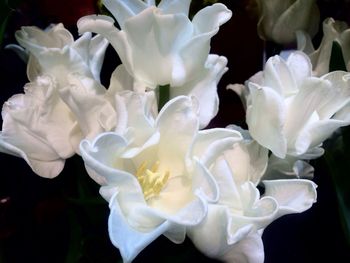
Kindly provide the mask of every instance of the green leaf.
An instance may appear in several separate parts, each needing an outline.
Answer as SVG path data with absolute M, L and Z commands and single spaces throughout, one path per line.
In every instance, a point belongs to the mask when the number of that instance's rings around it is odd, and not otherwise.
M 333 41 L 331 55 L 329 67 L 329 71 L 337 71 L 335 70 L 347 71 L 346 66 L 343 55 L 341 46 L 337 41 Z
M 350 127 L 346 127 L 341 129 L 341 134 L 327 149 L 324 156 L 330 171 L 335 189 L 338 201 L 338 205 L 340 218 L 342 225 L 344 231 L 343 232 L 349 246 L 350 246 L 350 182 L 350 178 L 349 174 L 350 166 L 348 159 L 350 155 Z

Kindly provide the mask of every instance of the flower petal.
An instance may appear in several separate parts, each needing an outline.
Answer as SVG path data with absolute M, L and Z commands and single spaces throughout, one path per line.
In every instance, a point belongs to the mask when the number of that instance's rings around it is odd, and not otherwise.
M 178 0 L 161 0 L 158 6 L 158 8 L 160 8 L 164 14 L 173 14 L 180 13 L 186 15 L 184 16 L 188 16 L 190 7 L 191 0 L 176 1 Z
M 129 19 L 131 17 L 136 15 L 142 11 L 147 8 L 147 4 L 144 2 L 140 0 L 103 0 L 103 4 L 112 14 L 117 21 L 121 28 L 123 29 L 124 27 L 125 20 Z
M 262 240 L 260 234 L 255 232 L 250 234 L 235 244 L 223 255 L 219 258 L 224 262 L 228 262 L 251 263 L 264 263 L 264 249 Z
M 268 196 L 274 198 L 279 205 L 278 217 L 279 216 L 292 213 L 300 213 L 310 208 L 312 204 L 316 202 L 317 195 L 316 190 L 317 185 L 310 180 L 296 179 L 291 179 L 289 180 L 277 180 L 263 181 L 265 188 L 265 192 L 264 196 Z
M 77 25 L 80 34 L 90 31 L 99 34 L 107 39 L 117 52 L 124 65 L 129 73 L 132 74 L 133 63 L 131 57 L 131 51 L 126 37 L 125 32 L 118 30 L 114 25 L 114 21 L 111 17 L 102 15 L 90 15 L 81 18 L 78 20 Z
M 209 55 L 206 64 L 206 69 L 195 79 L 191 81 L 180 87 L 172 88 L 170 91 L 170 97 L 175 97 L 181 95 L 185 95 L 192 96 L 196 97 L 199 103 L 200 113 L 199 111 L 200 127 L 206 127 L 208 124 L 217 113 L 218 112 L 219 100 L 217 92 L 217 86 L 222 76 L 227 70 L 227 59 L 224 57 L 220 57 L 216 55 Z
M 67 81 L 68 85 L 59 89 L 61 97 L 70 108 L 74 114 L 84 135 L 85 138 L 93 138 L 98 134 L 105 131 L 102 125 L 101 116 L 113 116 L 116 121 L 116 113 L 111 104 L 105 98 L 106 89 L 95 80 L 79 74 L 70 74 L 67 76 Z
M 251 136 L 263 146 L 269 149 L 277 156 L 281 158 L 285 157 L 287 149 L 287 143 L 283 133 L 283 126 L 285 115 L 285 111 L 283 98 L 279 94 L 269 87 L 262 87 L 249 82 L 249 87 L 251 95 L 251 104 L 247 106 L 246 121 L 248 125 Z M 264 112 L 264 118 L 261 117 L 261 112 Z
M 119 249 L 123 259 L 124 263 L 130 262 L 149 244 L 162 234 L 168 230 L 170 223 L 166 221 L 157 227 L 150 231 L 146 232 L 141 232 L 134 229 L 129 225 L 128 220 L 123 213 L 119 206 L 119 202 L 114 202 L 115 198 L 116 197 L 112 198 L 110 206 L 111 210 L 108 222 L 108 229 L 110 238 L 113 244 Z M 117 192 L 115 196 L 118 194 Z
M 191 97 L 180 96 L 171 100 L 163 107 L 158 116 L 156 122 L 156 126 L 158 129 L 160 134 L 160 138 L 158 151 L 158 155 L 160 163 L 176 174 L 182 174 L 184 167 L 184 157 L 193 141 L 194 137 L 198 130 L 198 120 Z

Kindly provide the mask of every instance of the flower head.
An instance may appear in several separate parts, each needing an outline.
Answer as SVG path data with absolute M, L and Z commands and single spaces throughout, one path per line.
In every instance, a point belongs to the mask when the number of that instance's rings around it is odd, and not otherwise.
M 258 23 L 258 32 L 263 39 L 270 40 L 280 44 L 288 44 L 294 42 L 296 39 L 296 30 L 303 30 L 309 33 L 312 37 L 317 33 L 320 14 L 315 0 L 288 0 L 284 1 L 274 0 L 257 0 L 260 10 L 260 19 Z
M 298 49 L 304 52 L 309 56 L 313 66 L 313 73 L 317 76 L 321 76 L 329 72 L 329 66 L 331 57 L 333 41 L 335 41 L 341 46 L 345 64 L 348 72 L 350 69 L 350 30 L 347 24 L 341 21 L 337 21 L 332 18 L 328 18 L 323 21 L 323 38 L 320 45 L 316 51 L 313 45 L 310 36 L 307 32 L 301 31 L 297 31 Z
M 48 76 L 42 76 L 37 78 L 35 82 L 28 83 L 24 88 L 25 94 L 17 94 L 10 98 L 4 105 L 2 111 L 3 124 L 0 136 L 0 151 L 24 158 L 34 172 L 41 176 L 51 178 L 57 176 L 63 168 L 66 159 L 70 157 L 75 153 L 75 149 L 81 138 L 81 134 L 75 119 L 70 110 L 59 97 L 56 88 L 56 83 Z
M 265 227 L 282 215 L 302 212 L 309 208 L 316 200 L 316 186 L 313 182 L 306 180 L 282 180 L 264 181 L 265 192 L 261 197 L 257 187 L 267 167 L 268 151 L 248 136 L 243 141 L 236 143 L 233 149 L 229 149 L 211 166 L 210 171 L 218 183 L 220 195 L 218 201 L 208 205 L 208 214 L 200 224 L 189 228 L 189 236 L 197 248 L 208 256 L 229 262 L 247 262 L 262 263 L 264 258 L 264 252 L 261 235 Z
M 93 142 L 83 140 L 80 148 L 87 170 L 92 177 L 102 185 L 100 192 L 105 199 L 109 201 L 111 212 L 109 219 L 109 233 L 113 244 L 119 248 L 125 262 L 132 261 L 140 251 L 161 234 L 163 234 L 175 243 L 179 243 L 184 240 L 187 227 L 197 225 L 205 217 L 207 210 L 207 200 L 215 201 L 218 197 L 217 186 L 208 169 L 224 149 L 232 147 L 233 143 L 241 139 L 240 133 L 234 131 L 223 129 L 208 130 L 204 132 L 198 131 L 198 120 L 196 106 L 190 98 L 181 96 L 170 101 L 164 107 L 152 126 L 153 132 L 140 143 L 140 138 L 129 135 L 122 136 L 116 133 L 104 133 L 98 136 Z M 151 126 L 146 124 L 146 131 Z
M 268 60 L 263 71 L 259 72 L 248 80 L 245 86 L 230 86 L 243 96 L 243 100 L 246 105 L 246 120 L 252 137 L 278 157 L 283 159 L 288 155 L 303 159 L 311 159 L 322 155 L 323 150 L 320 146 L 336 129 L 350 123 L 350 73 L 340 71 L 332 72 L 319 78 L 312 77 L 312 67 L 309 59 L 303 52 L 295 52 L 290 55 L 286 61 L 278 56 L 273 57 Z
M 29 52 L 29 58 L 27 72 L 29 80 L 34 81 L 37 76 L 47 74 L 55 77 L 59 85 L 65 85 L 66 75 L 70 73 L 77 73 L 99 80 L 99 76 L 106 48 L 108 44 L 107 40 L 100 36 L 92 37 L 91 33 L 85 34 L 75 41 L 70 32 L 61 24 L 49 26 L 45 31 L 33 26 L 25 27 L 15 33 L 16 38 L 20 45 L 25 48 L 25 52 Z
M 231 17 L 231 13 L 223 4 L 215 4 L 200 11 L 190 20 L 188 16 L 190 1 L 178 1 L 164 0 L 156 7 L 153 1 L 130 0 L 126 1 L 118 0 L 105 0 L 104 4 L 117 20 L 121 30 L 114 27 L 114 20 L 106 16 L 89 16 L 81 18 L 78 22 L 80 32 L 92 31 L 98 33 L 107 38 L 117 52 L 130 75 L 145 86 L 152 89 L 160 85 L 169 85 L 173 87 L 179 87 L 192 80 L 205 69 L 205 63 L 208 57 L 210 46 L 210 38 L 218 32 L 219 26 L 227 21 Z

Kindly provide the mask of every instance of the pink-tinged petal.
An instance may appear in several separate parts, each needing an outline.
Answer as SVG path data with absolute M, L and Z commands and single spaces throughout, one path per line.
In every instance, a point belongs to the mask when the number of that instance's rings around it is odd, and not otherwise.
M 2 134 L 0 134 L 0 152 L 1 152 L 23 158 L 31 168 L 36 174 L 42 177 L 49 178 L 53 178 L 60 174 L 63 169 L 65 162 L 65 160 L 56 155 L 56 160 L 39 160 L 30 158 L 27 153 L 22 150 L 14 145 L 9 143 L 7 139 L 2 137 Z M 36 148 L 36 143 L 32 141 L 32 146 Z

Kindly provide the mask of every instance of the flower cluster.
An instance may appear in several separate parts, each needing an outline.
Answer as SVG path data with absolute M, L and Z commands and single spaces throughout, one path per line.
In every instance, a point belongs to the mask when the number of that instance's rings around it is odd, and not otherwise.
M 278 55 L 269 58 L 263 69 L 242 84 L 234 84 L 227 86 L 241 96 L 246 112 L 247 131 L 233 124 L 223 128 L 206 128 L 218 111 L 219 100 L 216 87 L 222 76 L 228 70 L 226 57 L 210 53 L 210 40 L 231 17 L 231 12 L 225 5 L 217 3 L 203 9 L 189 19 L 190 0 L 181 1 L 163 0 L 157 5 L 151 0 L 103 0 L 104 5 L 114 17 L 99 15 L 82 17 L 77 24 L 81 36 L 75 40 L 69 31 L 60 23 L 43 30 L 33 27 L 24 27 L 15 34 L 20 46 L 13 47 L 28 59 L 27 74 L 30 82 L 24 86 L 24 94 L 16 94 L 5 103 L 2 110 L 3 124 L 0 136 L 0 151 L 23 158 L 36 174 L 52 179 L 61 173 L 66 159 L 76 154 L 81 156 L 90 177 L 100 185 L 100 194 L 109 203 L 110 211 L 108 229 L 111 241 L 119 250 L 124 262 L 130 262 L 149 244 L 162 234 L 175 243 L 182 243 L 187 235 L 199 250 L 208 256 L 229 262 L 264 262 L 264 251 L 261 237 L 265 228 L 276 219 L 286 214 L 299 213 L 309 209 L 316 200 L 316 184 L 312 182 L 313 168 L 308 161 L 324 154 L 322 144 L 338 128 L 350 124 L 350 73 L 343 71 L 329 72 L 330 48 L 334 38 L 345 48 L 349 30 L 339 29 L 334 20 L 327 20 L 324 25 L 325 37 L 319 49 L 311 48 L 310 36 L 303 30 L 295 34 L 282 28 L 299 9 L 307 11 L 299 1 L 279 8 L 284 14 L 280 17 L 271 17 L 268 13 L 276 1 L 261 1 L 263 13 L 259 25 L 260 33 L 274 40 L 281 30 L 288 34 L 278 38 L 285 42 L 297 37 L 300 51 L 292 52 L 286 60 Z M 112 45 L 122 62 L 111 75 L 109 88 L 100 83 L 100 73 L 107 45 Z M 316 21 L 293 31 L 314 28 Z M 349 50 L 345 50 L 344 55 L 349 70 Z M 268 36 L 269 24 L 274 24 L 272 35 Z M 308 9 L 312 10 L 315 1 L 308 1 Z M 318 19 L 318 11 L 311 18 Z

